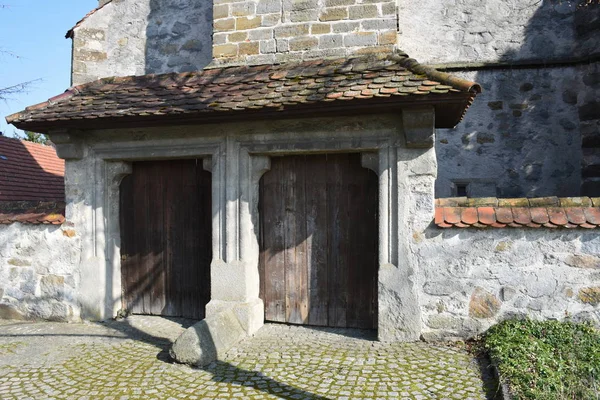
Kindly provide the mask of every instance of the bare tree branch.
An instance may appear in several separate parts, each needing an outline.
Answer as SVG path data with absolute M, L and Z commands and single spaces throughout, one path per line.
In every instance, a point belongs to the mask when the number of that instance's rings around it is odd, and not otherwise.
M 10 100 L 12 95 L 20 93 L 29 93 L 32 84 L 39 82 L 43 79 L 39 78 L 41 79 L 36 79 L 20 83 L 6 87 L 0 89 L 0 100 Z

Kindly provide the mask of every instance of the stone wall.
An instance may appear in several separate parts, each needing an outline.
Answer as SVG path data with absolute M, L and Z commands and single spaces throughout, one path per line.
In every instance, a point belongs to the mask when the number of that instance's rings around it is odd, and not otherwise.
M 376 52 L 389 52 L 396 43 L 396 9 L 395 0 L 214 0 L 214 41 L 213 54 L 216 61 L 220 63 L 241 63 L 258 64 L 312 58 L 335 57 Z
M 514 0 L 491 0 L 484 3 L 473 0 L 443 0 L 425 3 L 400 1 L 398 46 L 421 62 L 437 64 L 442 68 L 449 67 L 451 72 L 480 83 L 484 89 L 466 115 L 464 121 L 454 129 L 438 131 L 437 151 L 439 163 L 436 197 L 446 197 L 466 194 L 457 191 L 462 187 L 470 197 L 493 196 L 505 197 L 594 195 L 600 191 L 600 155 L 595 144 L 600 133 L 600 62 L 600 5 L 594 3 L 586 7 L 578 7 L 578 1 L 549 1 L 525 3 Z
M 437 131 L 436 149 L 439 162 L 438 178 L 436 184 L 436 197 L 450 197 L 458 194 L 453 190 L 457 183 L 468 183 L 467 195 L 474 197 L 506 197 L 579 196 L 581 184 L 582 134 L 588 137 L 600 137 L 598 121 L 600 109 L 600 63 L 575 67 L 486 70 L 456 74 L 465 78 L 476 81 L 482 85 L 483 91 L 468 111 L 462 123 L 455 128 Z
M 79 307 L 76 297 L 79 275 L 78 271 L 80 242 L 74 230 L 66 226 L 44 225 L 25 225 L 18 223 L 7 225 L 0 224 L 0 319 L 37 319 L 61 321 L 79 321 Z
M 570 319 L 576 321 L 591 320 L 600 326 L 600 236 L 594 230 L 506 229 L 457 229 L 443 230 L 434 226 L 414 234 L 413 253 L 419 265 L 420 305 L 423 323 L 423 337 L 431 340 L 456 337 L 470 337 L 485 330 L 490 326 L 505 318 L 526 316 L 537 319 Z
M 159 73 L 194 71 L 201 69 L 211 61 L 212 53 L 212 6 L 210 1 L 151 0 L 134 1 L 129 0 L 113 0 L 102 8 L 88 17 L 73 30 L 72 83 L 76 85 L 95 80 L 102 77 L 136 75 Z
M 484 4 L 478 0 L 444 0 L 421 2 L 399 0 L 399 47 L 410 54 L 417 55 L 421 62 L 438 64 L 502 62 L 507 63 L 560 60 L 582 57 L 586 58 L 599 52 L 597 33 L 599 21 L 599 6 L 578 7 L 579 0 L 550 0 L 525 2 L 518 0 L 486 0 Z

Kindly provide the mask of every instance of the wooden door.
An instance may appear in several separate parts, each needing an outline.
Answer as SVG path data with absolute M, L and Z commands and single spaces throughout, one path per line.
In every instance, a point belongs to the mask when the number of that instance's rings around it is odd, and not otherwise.
M 377 328 L 377 316 L 378 178 L 372 171 L 362 168 L 359 154 L 329 154 L 276 157 L 272 158 L 271 170 L 262 177 L 260 187 L 261 247 L 259 268 L 261 277 L 260 295 L 265 304 L 265 320 L 272 321 L 334 327 Z
M 124 307 L 131 313 L 183 317 L 195 319 L 204 319 L 205 306 L 210 299 L 211 227 L 211 174 L 202 169 L 202 160 L 171 160 L 133 163 L 133 173 L 124 179 L 120 188 L 120 211 L 122 244 L 121 253 L 121 264 Z

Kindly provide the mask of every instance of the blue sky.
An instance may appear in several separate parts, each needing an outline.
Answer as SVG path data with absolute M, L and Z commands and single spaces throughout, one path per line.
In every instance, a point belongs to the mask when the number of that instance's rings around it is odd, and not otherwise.
M 6 124 L 5 117 L 12 113 L 20 111 L 27 106 L 41 102 L 66 90 L 70 85 L 71 39 L 65 39 L 65 33 L 79 20 L 98 5 L 98 0 L 0 0 L 0 5 L 7 6 L 0 9 L 0 50 L 13 53 L 18 57 L 4 54 L 0 55 L 0 88 L 2 88 L 30 80 L 41 79 L 41 81 L 34 83 L 26 93 L 17 94 L 7 101 L 0 100 L 0 132 L 13 137 L 14 126 Z

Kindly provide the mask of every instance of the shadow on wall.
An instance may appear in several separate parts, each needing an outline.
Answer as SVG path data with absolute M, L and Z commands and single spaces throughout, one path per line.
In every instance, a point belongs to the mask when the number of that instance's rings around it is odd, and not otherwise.
M 440 157 L 439 179 L 436 185 L 436 196 L 443 197 L 454 195 L 448 187 L 452 181 L 468 183 L 470 197 L 498 196 L 503 197 L 579 196 L 581 188 L 582 135 L 587 130 L 599 131 L 597 123 L 600 116 L 600 65 L 597 60 L 600 55 L 600 4 L 591 4 L 586 7 L 577 7 L 579 1 L 563 0 L 530 1 L 522 5 L 524 13 L 534 7 L 534 12 L 524 29 L 520 48 L 506 52 L 500 58 L 505 67 L 483 69 L 468 77 L 482 84 L 484 91 L 467 114 L 464 122 L 455 129 L 439 135 L 444 138 L 438 146 Z
M 211 62 L 212 58 L 213 8 L 213 1 L 150 0 L 150 12 L 148 19 L 146 38 L 146 74 L 151 74 L 177 72 L 189 72 L 201 70 Z

